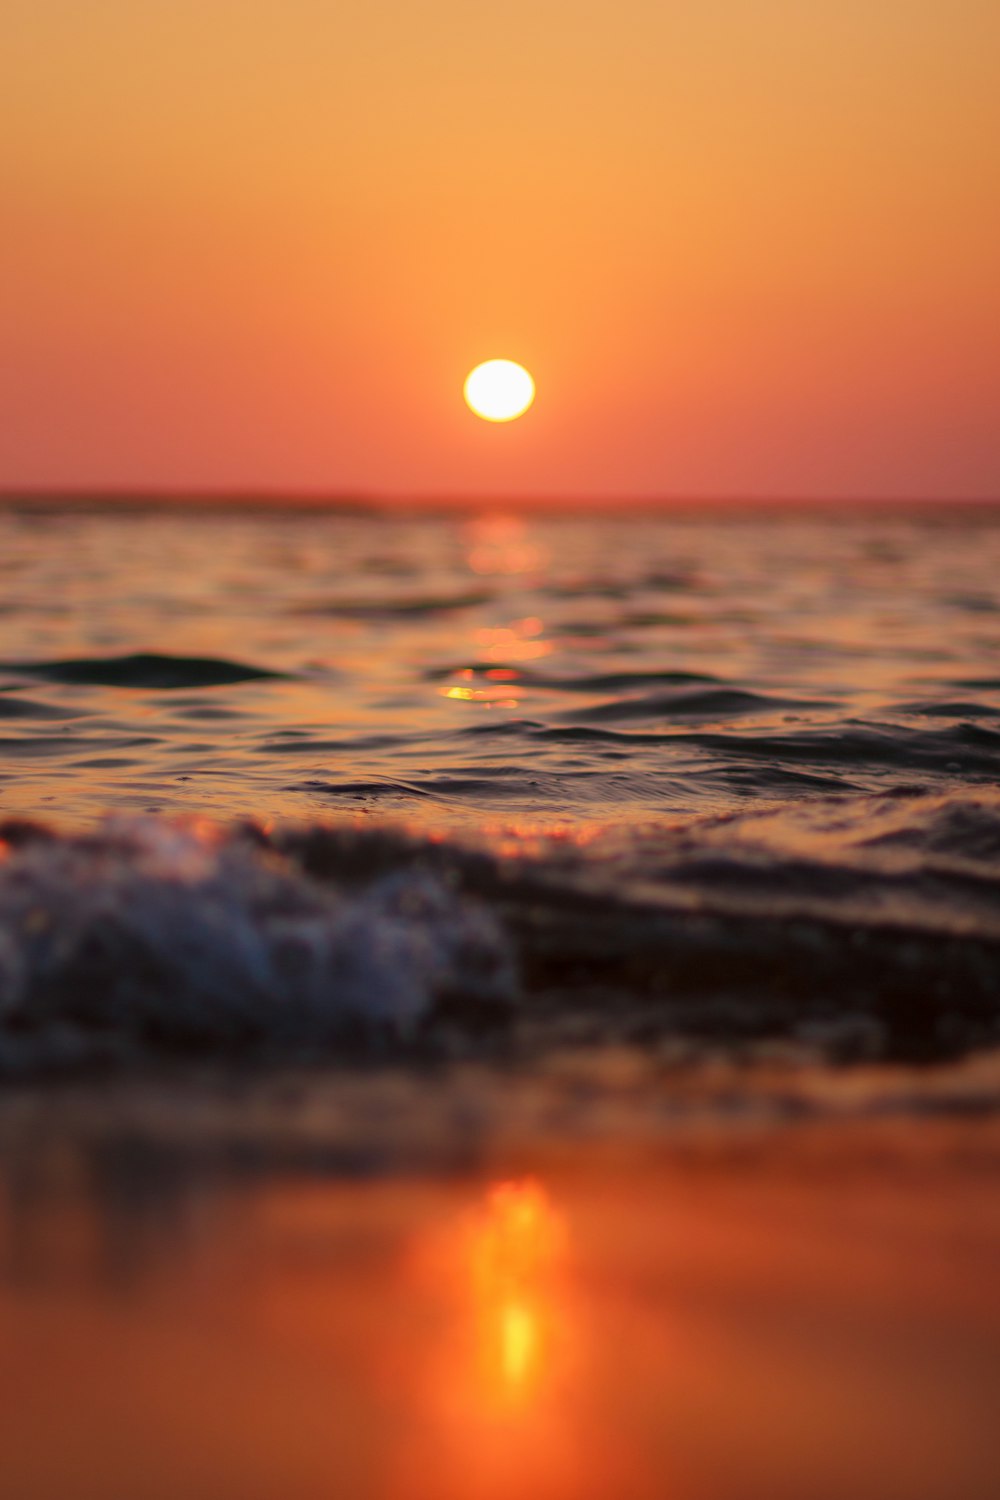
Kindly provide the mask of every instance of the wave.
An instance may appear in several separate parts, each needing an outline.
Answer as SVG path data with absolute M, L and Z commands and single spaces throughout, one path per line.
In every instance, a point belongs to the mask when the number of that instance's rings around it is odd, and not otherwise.
M 433 595 L 398 598 L 385 597 L 377 600 L 321 599 L 296 605 L 289 610 L 290 614 L 326 616 L 360 620 L 390 618 L 416 619 L 469 609 L 491 602 L 493 594 L 485 591 L 469 591 L 453 595 Z
M 650 686 L 719 682 L 714 674 L 684 671 L 629 671 L 571 676 L 549 674 L 509 663 L 472 661 L 428 669 L 423 676 L 430 681 L 448 680 L 461 674 L 490 678 L 500 672 L 510 674 L 510 680 L 522 686 L 580 694 L 623 692 Z
M 8 695 L 0 690 L 0 719 L 35 719 L 62 720 L 80 717 L 80 712 L 55 705 Z
M 848 820 L 840 798 L 800 806 L 797 814 L 759 812 L 637 831 L 617 830 L 581 845 L 556 838 L 517 857 L 383 827 L 309 825 L 283 828 L 187 826 L 154 819 L 110 819 L 93 834 L 68 836 L 30 822 L 0 826 L 0 1074 L 180 1055 L 330 1059 L 378 1056 L 505 1055 L 535 1062 L 551 1047 L 612 1042 L 653 1046 L 683 1037 L 731 1050 L 779 1037 L 821 1045 L 827 1058 L 940 1059 L 995 1045 L 1000 1038 L 1000 800 L 896 796 L 866 797 Z
M 769 732 L 758 735 L 728 735 L 694 731 L 687 736 L 689 742 L 733 756 L 764 756 L 768 758 L 853 765 L 859 768 L 869 765 L 960 774 L 995 773 L 1000 765 L 1000 733 L 974 724 L 963 723 L 938 730 L 911 730 L 889 725 L 872 724 L 849 728 L 806 729 L 798 733 Z
M 945 700 L 904 702 L 895 706 L 895 713 L 924 717 L 957 718 L 975 719 L 1000 717 L 1000 708 L 973 700 Z
M 388 873 L 350 893 L 321 884 L 246 838 L 221 836 L 150 819 L 111 819 L 96 835 L 65 838 L 26 824 L 6 824 L 2 831 L 8 856 L 0 867 L 0 1070 L 141 1054 L 273 1052 L 284 1056 L 303 1046 L 325 1049 L 399 1041 L 412 1034 L 430 1009 L 458 1003 L 485 1016 L 510 1000 L 514 974 L 496 922 L 488 913 L 453 895 L 432 875 L 414 870 Z
M 474 806 L 482 807 L 496 800 L 517 800 L 521 805 L 539 807 L 548 802 L 602 803 L 611 807 L 617 799 L 633 797 L 643 779 L 640 774 L 629 776 L 620 787 L 604 773 L 591 767 L 565 768 L 557 773 L 511 765 L 498 766 L 454 767 L 449 771 L 404 778 L 389 775 L 381 779 L 353 779 L 335 780 L 316 777 L 289 784 L 284 791 L 303 792 L 330 798 L 355 798 L 361 800 L 405 798 L 452 800 L 464 799 Z
M 89 685 L 168 690 L 216 686 L 278 677 L 284 675 L 262 668 L 224 659 L 179 656 L 148 652 L 103 658 L 87 657 L 35 662 L 0 662 L 0 671 L 67 685 Z
M 638 698 L 623 698 L 574 712 L 572 717 L 589 722 L 615 722 L 636 719 L 650 719 L 680 717 L 697 717 L 713 719 L 741 715 L 763 715 L 780 710 L 794 711 L 829 706 L 825 700 L 787 698 L 771 696 L 737 689 L 721 688 L 654 695 Z

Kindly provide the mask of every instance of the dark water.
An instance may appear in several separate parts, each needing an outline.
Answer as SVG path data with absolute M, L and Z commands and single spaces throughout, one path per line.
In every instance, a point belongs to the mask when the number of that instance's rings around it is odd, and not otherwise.
M 920 1059 L 991 1047 L 997 1039 L 1000 938 L 1000 513 L 988 509 L 856 510 L 740 510 L 565 518 L 336 515 L 300 511 L 118 514 L 9 511 L 0 516 L 0 810 L 9 822 L 0 879 L 2 1058 L 10 1069 L 131 1048 L 341 1050 L 375 1031 L 388 1046 L 533 1049 L 572 1041 L 658 1045 L 686 1037 L 732 1046 L 780 1035 L 834 1056 Z M 59 835 L 43 840 L 19 821 L 40 819 Z

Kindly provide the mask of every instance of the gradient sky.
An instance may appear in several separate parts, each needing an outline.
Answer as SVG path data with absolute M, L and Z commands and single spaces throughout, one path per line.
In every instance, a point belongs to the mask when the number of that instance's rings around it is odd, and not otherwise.
M 0 28 L 2 235 L 0 239 L 0 486 L 280 487 L 401 494 L 1000 496 L 1000 7 L 995 0 L 514 0 L 493 6 L 460 0 L 5 0 Z M 537 404 L 522 421 L 499 427 L 476 420 L 460 399 L 468 368 L 493 355 L 523 360 L 538 380 Z

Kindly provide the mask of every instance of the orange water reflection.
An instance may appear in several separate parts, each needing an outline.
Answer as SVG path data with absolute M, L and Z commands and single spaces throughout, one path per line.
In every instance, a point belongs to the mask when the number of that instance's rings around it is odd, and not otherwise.
M 469 519 L 464 529 L 464 538 L 466 545 L 466 562 L 472 572 L 482 575 L 508 575 L 541 574 L 545 572 L 550 560 L 549 550 L 538 543 L 529 533 L 528 525 L 522 517 L 510 515 L 487 515 Z
M 523 662 L 537 659 L 551 654 L 554 649 L 553 642 L 543 638 L 545 629 L 544 622 L 536 616 L 526 616 L 515 619 L 507 626 L 490 626 L 476 629 L 474 636 L 477 651 L 483 659 L 496 662 Z
M 220 1197 L 173 1198 L 174 1177 L 162 1178 L 166 1200 L 135 1198 L 130 1232 L 113 1195 L 100 1212 L 59 1137 L 19 1185 L 0 1179 L 0 1416 L 4 1496 L 224 1500 L 517 1500 L 792 1500 L 983 1499 L 994 1496 L 998 1209 L 994 1192 L 997 1129 L 980 1120 L 930 1122 L 921 1136 L 891 1120 L 850 1144 L 851 1128 L 837 1124 L 805 1144 L 760 1141 L 753 1152 L 669 1161 L 607 1152 L 597 1140 L 540 1179 L 276 1180 Z
M 442 1315 L 417 1386 L 419 1417 L 403 1450 L 393 1489 L 399 1500 L 454 1493 L 478 1497 L 525 1495 L 547 1496 L 581 1494 L 579 1401 L 586 1362 L 581 1310 L 573 1294 L 571 1226 L 544 1187 L 533 1179 L 497 1181 L 474 1207 L 426 1234 L 414 1261 L 422 1296 L 435 1300 Z
M 539 1184 L 528 1180 L 499 1183 L 490 1190 L 484 1206 L 469 1218 L 460 1240 L 475 1321 L 480 1370 L 486 1392 L 499 1403 L 526 1401 L 542 1385 L 559 1351 L 553 1349 L 557 1309 L 564 1300 L 562 1281 L 565 1275 L 566 1225 Z

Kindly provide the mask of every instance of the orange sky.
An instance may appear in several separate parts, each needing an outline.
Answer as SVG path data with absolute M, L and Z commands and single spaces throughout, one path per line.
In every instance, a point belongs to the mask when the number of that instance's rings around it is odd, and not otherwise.
M 0 251 L 0 484 L 292 488 L 403 494 L 1000 496 L 1000 9 L 995 0 L 596 0 L 229 0 L 5 0 L 0 31 L 2 225 Z M 471 365 L 498 354 L 524 361 L 538 380 L 538 401 L 524 420 L 497 428 L 468 414 L 460 390 Z

